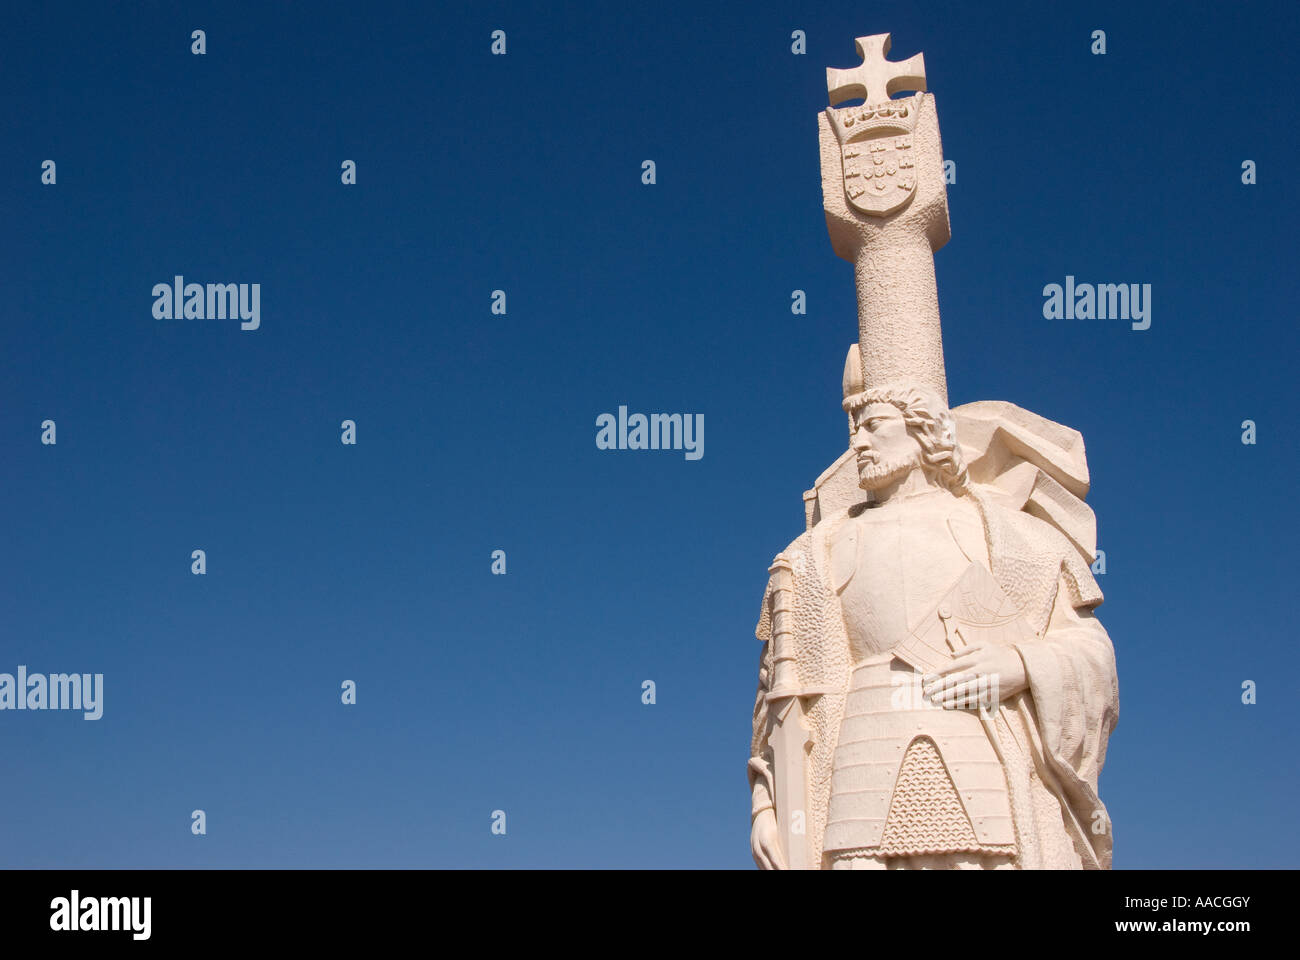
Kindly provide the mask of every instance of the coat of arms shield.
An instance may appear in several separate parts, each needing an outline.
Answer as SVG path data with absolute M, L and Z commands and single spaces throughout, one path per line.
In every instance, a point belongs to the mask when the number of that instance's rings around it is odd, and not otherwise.
M 913 161 L 912 135 L 908 133 L 843 143 L 841 147 L 845 188 L 848 199 L 854 208 L 868 215 L 885 216 L 902 208 L 911 198 L 915 190 L 916 180 Z

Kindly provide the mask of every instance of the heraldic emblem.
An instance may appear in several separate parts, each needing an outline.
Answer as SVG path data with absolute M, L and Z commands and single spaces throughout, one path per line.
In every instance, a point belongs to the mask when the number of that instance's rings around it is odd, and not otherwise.
M 840 144 L 846 197 L 853 208 L 867 215 L 883 217 L 902 209 L 913 197 L 916 185 L 912 138 L 922 94 L 891 101 L 890 91 L 900 89 L 925 91 L 924 61 L 921 53 L 897 64 L 884 59 L 891 43 L 888 33 L 856 39 L 857 49 L 865 62 L 854 69 L 827 68 L 827 82 L 831 105 L 826 112 Z M 837 108 L 835 104 L 861 96 L 863 104 Z

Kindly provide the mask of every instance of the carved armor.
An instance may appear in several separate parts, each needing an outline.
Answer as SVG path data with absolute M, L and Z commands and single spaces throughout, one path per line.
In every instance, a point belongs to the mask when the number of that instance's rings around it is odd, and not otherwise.
M 833 767 L 829 813 L 824 848 L 829 853 L 849 851 L 885 857 L 958 852 L 972 852 L 1016 855 L 1015 836 L 1003 768 L 976 713 L 968 710 L 947 710 L 926 705 L 913 695 L 915 672 L 886 652 L 859 664 L 853 671 Z M 914 703 L 913 709 L 900 709 L 899 702 Z
M 909 503 L 865 510 L 847 518 L 829 537 L 831 583 L 839 598 L 854 664 L 834 758 L 824 850 L 829 853 L 850 850 L 881 857 L 964 852 L 1016 855 L 1015 834 L 1003 767 L 976 712 L 938 708 L 921 698 L 917 673 L 890 652 L 905 640 L 974 561 L 987 565 L 981 519 L 972 503 L 937 491 Z

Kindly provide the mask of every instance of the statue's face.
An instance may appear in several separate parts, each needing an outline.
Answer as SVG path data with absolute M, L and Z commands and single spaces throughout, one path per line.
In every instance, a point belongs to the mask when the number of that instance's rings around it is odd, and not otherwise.
M 854 429 L 852 447 L 856 453 L 860 488 L 873 491 L 906 477 L 911 471 L 920 467 L 922 451 L 920 443 L 908 430 L 901 411 L 890 403 L 872 403 L 856 409 L 854 413 Z

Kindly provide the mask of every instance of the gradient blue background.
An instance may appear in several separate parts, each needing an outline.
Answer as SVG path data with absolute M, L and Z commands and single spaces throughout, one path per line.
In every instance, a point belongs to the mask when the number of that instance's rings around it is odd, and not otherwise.
M 1115 866 L 1296 866 L 1295 477 L 1300 466 L 1291 416 L 1296 335 L 1294 6 L 1246 3 L 1199 13 L 1183 4 L 828 5 L 816 14 L 796 4 L 472 5 L 468 4 L 6 4 L 0 29 L 0 280 L 4 285 L 0 403 L 0 671 L 103 672 L 105 715 L 0 712 L 0 864 L 7 866 L 291 866 L 750 867 L 745 769 L 759 646 L 752 636 L 770 558 L 803 529 L 801 494 L 846 445 L 838 378 L 857 324 L 851 266 L 833 256 L 822 217 L 816 132 L 826 66 L 854 66 L 853 37 L 892 30 L 895 60 L 923 51 L 956 184 L 949 188 L 953 240 L 936 255 L 951 402 L 1005 398 L 1084 433 L 1107 572 L 1100 616 L 1116 644 L 1122 707 L 1100 786 L 1116 828 Z M 261 282 L 262 329 L 245 334 L 234 321 L 153 320 L 151 287 L 179 273 L 196 282 Z M 1152 283 L 1152 325 L 1042 319 L 1042 287 L 1069 274 L 1082 281 Z M 706 454 L 598 451 L 594 418 L 623 404 L 633 411 L 704 413 Z M 39 444 L 42 419 L 58 421 L 58 446 Z M 339 444 L 342 419 L 358 422 L 358 446 Z M 488 54 L 495 28 L 508 31 L 508 56 Z M 489 313 L 494 288 L 508 291 L 508 317 Z M 339 704 L 342 680 L 358 682 L 359 705 Z M 208 836 L 190 835 L 192 809 L 207 811 Z M 190 575 L 192 549 L 207 550 L 208 575 Z M 790 314 L 793 289 L 808 291 L 808 316 Z M 42 160 L 57 160 L 58 185 L 40 185 Z M 342 160 L 356 160 L 359 185 L 340 185 Z M 207 55 L 190 55 L 192 29 L 207 30 Z M 489 574 L 495 548 L 508 551 L 508 575 Z M 508 812 L 507 836 L 489 833 L 492 810 Z M 808 55 L 791 55 L 791 30 L 807 31 Z M 1107 30 L 1108 54 L 1089 54 L 1094 28 Z M 1259 184 L 1241 185 L 1242 160 L 1257 161 Z M 642 160 L 657 161 L 658 185 L 641 185 Z M 1258 422 L 1258 446 L 1240 443 L 1245 418 Z M 1241 705 L 1242 681 L 1258 682 L 1258 705 Z M 641 704 L 642 680 L 656 681 L 658 704 Z

